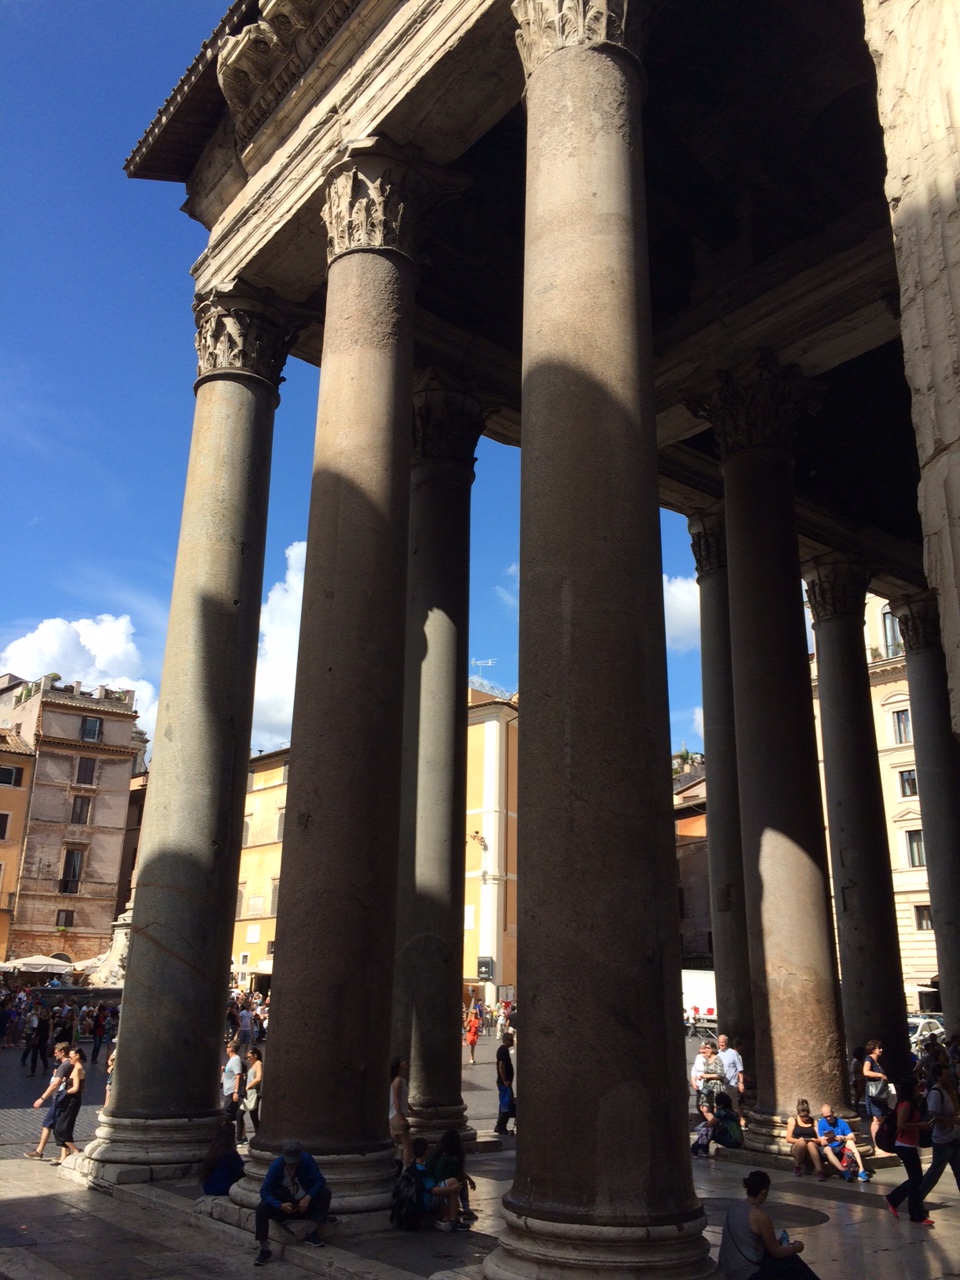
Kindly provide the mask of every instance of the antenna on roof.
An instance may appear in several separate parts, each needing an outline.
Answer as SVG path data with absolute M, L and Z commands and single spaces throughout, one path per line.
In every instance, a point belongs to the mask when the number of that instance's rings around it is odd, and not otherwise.
M 487 659 L 485 660 L 471 660 L 470 665 L 478 668 L 495 666 L 497 659 Z

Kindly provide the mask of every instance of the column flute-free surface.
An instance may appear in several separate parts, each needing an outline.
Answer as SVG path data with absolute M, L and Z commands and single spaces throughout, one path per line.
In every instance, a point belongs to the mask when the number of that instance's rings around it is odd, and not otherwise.
M 476 444 L 483 427 L 484 410 L 472 394 L 439 370 L 429 369 L 417 379 L 414 392 L 414 450 L 411 474 L 404 729 L 393 1051 L 409 1059 L 411 1123 L 414 1131 L 434 1140 L 451 1127 L 460 1129 L 464 1140 L 476 1137 L 467 1124 L 461 1089 L 462 1051 L 460 1028 L 463 969 L 470 527 L 470 497 Z
M 884 1044 L 884 1069 L 895 1082 L 910 1074 L 910 1052 L 891 863 L 864 634 L 865 595 L 872 575 L 868 567 L 840 555 L 829 555 L 803 566 L 816 641 L 818 691 L 835 914 L 838 934 L 842 1004 L 848 1051 L 875 1038 Z
M 407 249 L 416 176 L 399 160 L 386 157 L 372 141 L 355 146 L 329 173 L 324 211 L 330 260 L 293 724 L 272 998 L 269 1063 L 249 1177 L 233 1191 L 235 1200 L 255 1196 L 261 1171 L 286 1140 L 295 1137 L 316 1157 L 333 1190 L 335 1211 L 346 1212 L 385 1208 L 391 1199 L 393 1156 L 387 1125 L 402 723 L 415 267 Z
M 724 374 L 717 395 L 689 406 L 714 425 L 722 455 L 737 752 L 758 1081 L 757 1111 L 745 1141 L 753 1149 L 786 1150 L 782 1128 L 800 1096 L 843 1105 L 848 1091 L 834 941 L 792 482 L 791 432 L 810 394 L 800 377 L 762 358 L 740 378 Z
M 699 588 L 704 747 L 708 770 L 708 817 L 707 832 L 713 948 L 719 1030 L 732 1040 L 741 1039 L 746 1069 L 752 1076 L 756 1067 L 750 980 L 749 943 L 744 895 L 744 881 L 731 654 L 725 530 L 722 510 L 696 513 L 689 522 Z
M 516 0 L 528 117 L 522 408 L 519 809 L 518 998 L 521 1010 L 518 1164 L 513 1185 L 504 1198 L 505 1229 L 484 1265 L 485 1277 L 634 1276 L 647 1269 L 686 1278 L 711 1273 L 702 1208 L 692 1187 L 688 1136 L 660 556 L 655 421 L 652 393 L 641 127 L 642 71 L 618 19 L 624 5 Z M 590 1008 L 589 1063 L 580 1054 L 582 1009 Z M 655 1042 L 660 1069 L 652 1075 L 644 1060 Z
M 932 919 L 935 933 L 942 1009 L 948 1034 L 960 1030 L 960 746 L 952 730 L 946 663 L 942 644 L 937 594 L 931 591 L 914 595 L 892 603 L 904 643 L 917 774 L 917 787 L 921 813 Z
M 171 604 L 149 788 L 141 835 L 117 1064 L 110 1105 L 86 1155 L 107 1166 L 118 1165 L 152 1165 L 154 1178 L 203 1158 L 220 1111 L 219 1076 L 224 997 L 229 975 L 257 654 L 273 426 L 280 372 L 293 331 L 284 316 L 261 298 L 236 292 L 199 298 L 197 305 L 199 369 L 195 417 Z M 144 1062 L 172 1063 L 182 1058 L 184 1034 L 189 1040 L 190 1070 L 144 1070 Z

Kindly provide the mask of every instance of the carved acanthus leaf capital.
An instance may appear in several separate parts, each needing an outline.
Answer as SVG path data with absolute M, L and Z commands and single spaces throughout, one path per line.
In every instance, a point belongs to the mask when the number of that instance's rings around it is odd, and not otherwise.
M 724 515 L 721 510 L 695 512 L 688 521 L 688 527 L 691 537 L 691 544 L 696 564 L 698 581 L 725 570 L 727 565 Z
M 560 49 L 570 47 L 594 47 L 611 43 L 628 49 L 634 43 L 626 38 L 628 9 L 632 4 L 639 9 L 641 0 L 513 0 L 512 11 L 520 27 L 516 38 L 525 73 L 528 78 L 545 58 Z
M 936 593 L 932 591 L 925 591 L 891 602 L 891 610 L 897 618 L 901 637 L 907 653 L 929 649 L 938 646 L 942 643 L 941 638 L 939 612 Z
M 792 449 L 794 425 L 800 417 L 818 408 L 819 384 L 805 377 L 796 366 L 782 366 L 770 355 L 761 353 L 750 370 L 737 375 L 727 369 L 718 371 L 719 386 L 713 395 L 686 400 L 686 406 L 693 415 L 708 422 L 713 426 L 723 459 L 740 450 L 762 446 L 775 447 L 788 451 Z
M 874 572 L 863 563 L 838 554 L 819 557 L 804 564 L 802 570 L 815 629 L 820 622 L 843 616 L 854 616 L 863 621 L 866 594 Z
M 278 386 L 286 357 L 306 319 L 283 310 L 259 291 L 236 288 L 228 290 L 213 290 L 196 296 L 194 311 L 197 326 L 198 378 L 220 371 L 240 371 L 254 375 Z
M 465 180 L 449 171 L 425 168 L 412 163 L 396 148 L 382 139 L 370 138 L 351 145 L 344 157 L 333 164 L 328 174 L 322 215 L 328 231 L 328 260 L 332 262 L 339 254 L 358 249 L 395 249 L 412 257 L 423 230 L 425 214 L 439 203 L 461 191 L 466 184 Z
M 471 468 L 475 460 L 474 453 L 486 419 L 497 407 L 493 404 L 485 404 L 474 388 L 456 381 L 442 370 L 431 367 L 419 374 L 414 383 L 413 464 L 432 459 L 446 459 Z

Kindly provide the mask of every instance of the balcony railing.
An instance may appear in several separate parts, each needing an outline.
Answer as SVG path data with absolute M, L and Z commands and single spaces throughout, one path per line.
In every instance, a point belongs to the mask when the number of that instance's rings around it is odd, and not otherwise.
M 78 880 L 59 877 L 29 877 L 21 881 L 21 896 L 34 894 L 79 896 L 90 899 L 109 899 L 117 894 L 117 882 L 96 882 L 82 878 Z

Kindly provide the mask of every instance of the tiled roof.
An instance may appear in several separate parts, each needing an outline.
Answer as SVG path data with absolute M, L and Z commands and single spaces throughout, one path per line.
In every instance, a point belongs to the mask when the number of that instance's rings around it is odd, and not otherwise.
M 0 728 L 0 750 L 25 755 L 34 755 L 33 751 L 23 738 L 13 730 Z

